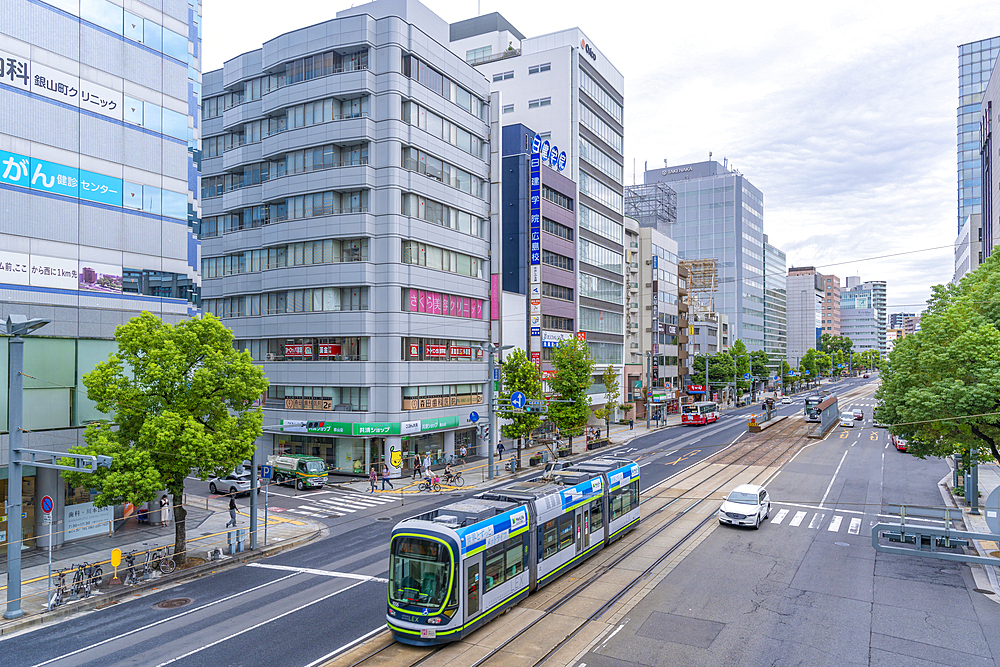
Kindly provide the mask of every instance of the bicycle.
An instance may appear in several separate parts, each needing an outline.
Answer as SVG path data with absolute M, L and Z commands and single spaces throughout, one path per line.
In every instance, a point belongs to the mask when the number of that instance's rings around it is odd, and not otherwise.
M 432 490 L 435 492 L 441 492 L 441 487 L 437 480 L 439 479 L 435 477 L 433 482 L 429 481 L 425 478 L 418 486 L 418 491 L 425 491 Z
M 138 584 L 140 580 L 135 571 L 135 552 L 128 552 L 125 556 L 126 571 L 123 580 L 124 585 L 130 586 Z
M 176 568 L 176 563 L 172 557 L 170 546 L 166 546 L 155 549 L 153 553 L 153 565 L 154 569 L 159 569 L 160 572 L 165 575 L 172 573 Z
M 460 473 L 456 473 L 451 475 L 445 475 L 442 481 L 447 485 L 459 487 L 464 487 L 464 479 Z
M 65 585 L 65 571 L 60 570 L 57 574 L 57 582 L 53 591 L 49 599 L 49 603 L 48 610 L 50 611 L 64 603 Z
M 85 562 L 84 564 L 84 568 L 86 572 L 86 579 L 92 586 L 95 590 L 99 588 L 103 579 L 103 568 L 98 564 L 90 565 Z
M 73 578 L 68 591 L 69 595 L 76 597 L 81 597 L 81 593 L 85 588 L 83 579 L 84 579 L 82 566 L 77 566 L 76 564 L 72 564 L 70 569 L 73 569 Z M 89 585 L 85 587 L 89 591 Z M 89 592 L 87 594 L 89 597 Z
M 466 459 L 458 454 L 454 454 L 445 462 L 453 466 L 458 465 L 466 465 Z

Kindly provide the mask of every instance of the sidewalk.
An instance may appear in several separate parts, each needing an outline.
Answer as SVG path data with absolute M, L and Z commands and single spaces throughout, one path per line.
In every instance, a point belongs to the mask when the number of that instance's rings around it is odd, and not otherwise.
M 493 480 L 488 477 L 488 459 L 484 456 L 468 456 L 466 464 L 454 465 L 452 469 L 462 474 L 465 482 L 463 490 L 483 490 L 518 479 L 524 476 L 536 474 L 543 469 L 542 465 L 529 466 L 528 462 L 534 453 L 548 454 L 548 461 L 553 460 L 552 452 L 547 446 L 540 444 L 521 448 L 521 467 L 513 474 L 503 466 L 516 454 L 516 447 L 506 448 L 502 459 L 494 457 L 495 473 Z M 612 424 L 610 433 L 606 439 L 609 443 L 595 450 L 586 450 L 586 439 L 582 436 L 573 437 L 573 454 L 559 459 L 572 461 L 577 460 L 588 454 L 599 455 L 626 444 L 634 438 L 681 424 L 680 414 L 661 420 L 659 427 L 654 420 L 648 430 L 645 426 L 645 420 L 636 421 L 632 429 L 626 424 Z M 374 493 L 403 494 L 428 493 L 419 491 L 418 486 L 423 477 L 414 479 L 405 475 L 391 480 L 394 488 L 382 491 L 380 480 Z M 336 486 L 362 493 L 370 493 L 370 484 L 367 478 L 334 482 Z M 439 475 L 444 471 L 444 465 L 433 467 L 434 472 Z M 442 490 L 447 491 L 455 489 L 442 482 Z
M 972 515 L 963 498 L 956 497 L 953 492 L 953 483 L 954 461 L 947 459 L 953 469 L 943 481 L 942 495 L 948 504 L 961 509 L 966 529 L 971 532 L 993 534 L 987 524 L 983 503 L 996 488 L 1000 486 L 1000 465 L 980 464 L 978 472 L 978 482 L 980 497 L 978 506 L 980 514 Z M 995 594 L 992 598 L 1000 604 L 1000 585 L 996 566 L 984 566 L 973 564 L 970 566 L 977 580 L 982 576 L 989 581 L 977 581 L 979 588 L 992 589 Z M 976 555 L 998 557 L 998 542 L 974 540 Z
M 142 573 L 146 550 L 173 545 L 176 532 L 173 520 L 166 528 L 156 524 L 139 524 L 134 516 L 129 518 L 111 535 L 94 536 L 66 543 L 52 552 L 53 584 L 59 571 L 74 568 L 84 562 L 101 564 L 104 576 L 99 589 L 88 598 L 76 600 L 67 593 L 73 577 L 72 570 L 66 573 L 64 604 L 50 612 L 46 612 L 50 591 L 47 577 L 49 552 L 39 548 L 22 551 L 21 578 L 21 607 L 26 615 L 14 620 L 0 619 L 0 636 L 49 619 L 105 604 L 118 597 L 133 596 L 144 588 L 159 587 L 169 581 L 199 573 L 207 568 L 217 572 L 229 563 L 237 564 L 249 557 L 258 558 L 299 545 L 316 537 L 326 528 L 324 524 L 304 517 L 286 518 L 269 513 L 267 525 L 267 546 L 264 547 L 263 495 L 258 496 L 258 550 L 249 551 L 249 497 L 238 497 L 237 528 L 242 530 L 246 550 L 233 556 L 228 556 L 228 533 L 236 529 L 225 527 L 229 520 L 228 497 L 185 494 L 187 509 L 187 546 L 189 559 L 199 559 L 167 576 L 154 571 L 151 577 L 135 586 L 109 588 L 108 582 L 114 572 L 109 560 L 114 549 L 122 550 L 122 564 L 118 567 L 119 577 L 124 577 L 126 553 L 134 551 L 137 572 Z M 6 557 L 0 564 L 1 591 L 0 598 L 6 610 Z M 218 547 L 224 552 L 222 560 L 211 561 L 208 553 Z

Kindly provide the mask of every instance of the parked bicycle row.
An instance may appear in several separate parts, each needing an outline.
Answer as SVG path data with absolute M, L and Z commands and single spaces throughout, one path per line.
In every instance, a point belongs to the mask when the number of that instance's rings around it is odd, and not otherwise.
M 56 580 L 49 598 L 48 608 L 50 611 L 70 600 L 89 598 L 105 583 L 102 565 L 85 563 L 79 566 L 73 564 L 69 569 L 61 570 L 54 576 Z M 132 551 L 123 554 L 121 566 L 117 572 L 119 579 L 123 585 L 134 586 L 152 577 L 155 570 L 165 574 L 171 574 L 176 568 L 176 563 L 173 559 L 170 546 L 149 549 L 144 552 Z M 66 587 L 66 577 L 72 573 L 72 582 Z M 137 564 L 136 557 L 145 554 L 141 563 Z

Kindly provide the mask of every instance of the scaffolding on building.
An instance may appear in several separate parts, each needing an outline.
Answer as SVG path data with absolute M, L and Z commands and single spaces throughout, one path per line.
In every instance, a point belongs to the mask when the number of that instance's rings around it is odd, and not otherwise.
M 666 234 L 669 226 L 677 222 L 677 193 L 665 183 L 655 182 L 646 184 L 625 186 L 625 215 L 638 221 L 641 227 L 648 227 L 655 228 Z
M 687 295 L 689 310 L 700 310 L 707 309 L 707 312 L 715 312 L 714 298 L 718 283 L 717 259 L 713 258 L 702 258 L 704 259 L 681 260 L 679 264 L 687 269 Z

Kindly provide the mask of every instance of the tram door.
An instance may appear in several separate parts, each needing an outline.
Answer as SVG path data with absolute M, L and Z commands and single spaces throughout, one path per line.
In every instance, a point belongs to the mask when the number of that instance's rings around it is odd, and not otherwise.
M 480 601 L 480 581 L 479 572 L 480 566 L 478 562 L 468 564 L 467 573 L 467 598 L 466 602 L 467 618 L 470 619 L 479 613 Z
M 583 547 L 585 552 L 589 548 L 590 524 L 590 513 L 589 506 L 583 511 Z
M 577 511 L 576 516 L 576 553 L 579 554 L 583 552 L 583 538 L 582 521 L 583 517 L 581 511 Z

